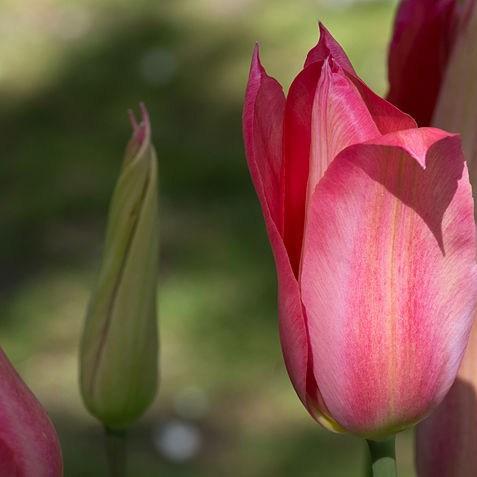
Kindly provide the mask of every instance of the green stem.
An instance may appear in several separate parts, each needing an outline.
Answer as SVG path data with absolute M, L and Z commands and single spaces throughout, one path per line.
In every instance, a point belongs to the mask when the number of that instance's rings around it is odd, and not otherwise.
M 363 473 L 363 477 L 373 477 L 371 458 L 368 445 L 366 440 L 365 451 L 364 464 Z
M 379 441 L 367 440 L 371 458 L 372 477 L 396 477 L 397 475 L 395 457 L 395 435 L 385 441 Z
M 106 453 L 111 477 L 125 477 L 127 472 L 126 471 L 127 459 L 126 432 L 124 431 L 113 430 L 105 427 L 105 437 Z

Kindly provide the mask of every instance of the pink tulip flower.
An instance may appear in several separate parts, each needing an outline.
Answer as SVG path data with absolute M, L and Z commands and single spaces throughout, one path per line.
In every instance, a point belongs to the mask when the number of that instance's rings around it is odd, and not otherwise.
M 19 376 L 0 348 L 0 477 L 61 477 L 63 473 L 63 466 L 60 445 L 54 427 L 40 404 Z
M 477 291 L 477 268 L 474 262 L 476 243 L 471 192 L 459 137 L 435 128 L 417 128 L 415 121 L 372 92 L 358 77 L 341 47 L 321 25 L 321 41 L 309 52 L 304 67 L 293 82 L 286 98 L 279 83 L 265 72 L 255 48 L 244 104 L 243 125 L 247 162 L 261 206 L 276 265 L 278 280 L 279 331 L 286 367 L 297 394 L 311 415 L 327 428 L 373 439 L 393 434 L 419 421 L 438 405 L 454 381 L 469 336 Z

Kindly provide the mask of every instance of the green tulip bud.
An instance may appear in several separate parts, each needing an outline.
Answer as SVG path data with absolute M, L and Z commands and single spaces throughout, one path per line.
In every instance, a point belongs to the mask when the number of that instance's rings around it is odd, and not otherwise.
M 123 429 L 144 413 L 156 394 L 158 377 L 158 349 L 156 301 L 158 262 L 158 222 L 157 159 L 151 140 L 150 123 L 146 108 L 141 104 L 142 118 L 140 125 L 136 121 L 134 115 L 130 112 L 133 134 L 127 147 L 118 182 L 115 188 L 110 207 L 103 259 L 97 283 L 89 304 L 80 349 L 80 383 L 82 395 L 87 409 L 109 429 Z

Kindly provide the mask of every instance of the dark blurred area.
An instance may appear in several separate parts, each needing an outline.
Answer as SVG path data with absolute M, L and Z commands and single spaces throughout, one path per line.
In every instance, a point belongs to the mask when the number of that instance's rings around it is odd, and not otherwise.
M 159 292 L 161 343 L 161 386 L 157 402 L 130 434 L 130 471 L 136 477 L 157 476 L 342 476 L 359 475 L 365 463 L 365 446 L 360 440 L 323 431 L 307 414 L 294 393 L 282 361 L 277 332 L 275 273 L 259 207 L 248 174 L 242 148 L 241 109 L 253 43 L 260 40 L 262 61 L 269 72 L 287 87 L 301 66 L 307 51 L 317 42 L 317 22 L 320 18 L 343 45 L 360 75 L 381 94 L 385 90 L 385 60 L 394 4 L 386 1 L 182 0 L 7 0 L 0 3 L 0 109 L 1 150 L 0 259 L 1 345 L 49 412 L 59 432 L 63 447 L 66 476 L 106 476 L 101 427 L 83 409 L 77 383 L 77 348 L 86 304 L 99 264 L 108 204 L 130 132 L 126 111 L 144 100 L 150 112 L 159 161 L 161 230 L 161 271 Z M 406 434 L 398 441 L 402 477 L 413 476 L 410 435 Z

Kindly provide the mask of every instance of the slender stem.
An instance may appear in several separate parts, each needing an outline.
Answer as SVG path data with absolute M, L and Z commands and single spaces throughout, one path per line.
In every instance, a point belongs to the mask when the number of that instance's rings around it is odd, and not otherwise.
M 105 427 L 105 437 L 106 453 L 111 477 L 126 477 L 127 457 L 127 449 L 126 432 L 124 431 L 113 430 L 109 428 Z
M 395 457 L 395 435 L 385 441 L 377 441 L 367 440 L 371 458 L 372 477 L 396 477 L 397 475 Z
M 363 477 L 373 477 L 373 473 L 371 459 L 369 448 L 366 440 L 365 451 L 364 462 L 363 473 Z

